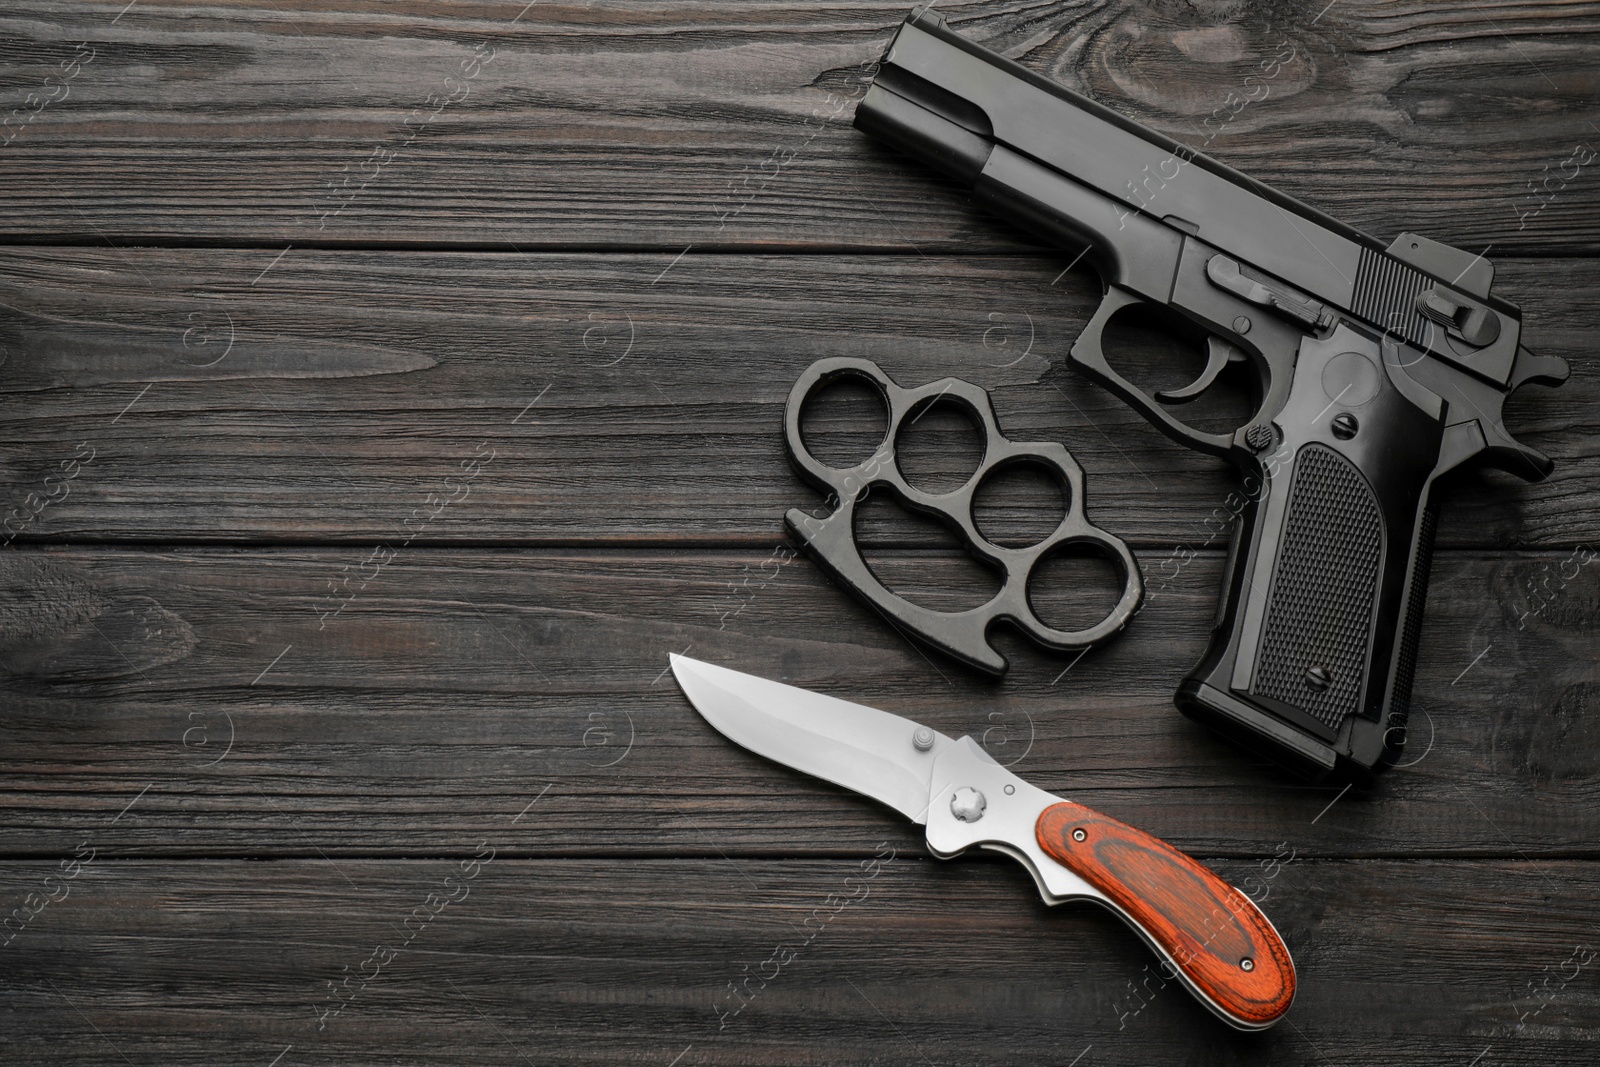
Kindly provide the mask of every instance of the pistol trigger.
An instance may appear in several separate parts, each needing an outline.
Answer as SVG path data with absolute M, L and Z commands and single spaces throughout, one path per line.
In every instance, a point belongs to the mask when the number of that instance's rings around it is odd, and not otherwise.
M 1159 401 L 1170 404 L 1186 403 L 1200 396 L 1213 385 L 1227 364 L 1231 362 L 1243 362 L 1246 358 L 1245 354 L 1233 344 L 1212 335 L 1208 340 L 1208 353 L 1206 366 L 1195 381 L 1179 389 L 1158 392 L 1154 395 Z

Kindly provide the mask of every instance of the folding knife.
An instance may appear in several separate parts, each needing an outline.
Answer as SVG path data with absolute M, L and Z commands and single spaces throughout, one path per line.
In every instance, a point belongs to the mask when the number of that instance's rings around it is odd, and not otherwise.
M 927 847 L 938 858 L 950 859 L 975 846 L 1009 854 L 1028 868 L 1048 905 L 1088 899 L 1111 909 L 1137 931 L 1165 962 L 1163 968 L 1227 1023 L 1246 1031 L 1268 1028 L 1285 1014 L 1295 994 L 1296 974 L 1286 945 L 1252 900 L 1195 860 L 1161 840 L 1083 806 L 1042 791 L 1000 766 L 968 735 L 957 740 L 899 716 L 673 654 L 670 667 L 696 710 L 723 735 L 761 756 L 876 799 L 925 827 Z

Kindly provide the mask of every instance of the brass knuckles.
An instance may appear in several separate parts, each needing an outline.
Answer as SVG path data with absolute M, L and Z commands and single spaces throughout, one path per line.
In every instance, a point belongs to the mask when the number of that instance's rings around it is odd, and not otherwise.
M 820 519 L 797 508 L 786 513 L 788 531 L 828 575 L 876 608 L 887 620 L 973 668 L 998 676 L 1005 672 L 1008 662 L 988 642 L 988 632 L 997 621 L 1007 621 L 1040 646 L 1060 653 L 1088 648 L 1114 636 L 1136 612 L 1144 591 L 1139 566 L 1124 542 L 1089 523 L 1084 514 L 1083 471 L 1063 446 L 1055 443 L 1014 443 L 1000 433 L 988 392 L 968 382 L 948 377 L 917 389 L 901 388 L 870 360 L 838 357 L 818 361 L 803 373 L 789 394 L 785 414 L 785 438 L 789 458 L 804 482 L 838 500 L 834 512 Z M 1005 575 L 1000 591 L 986 604 L 961 612 L 941 612 L 913 604 L 888 590 L 870 571 L 854 542 L 853 527 L 857 504 L 873 486 L 888 489 L 903 506 L 937 518 L 960 537 L 970 554 Z M 1069 497 L 1065 517 L 1050 535 L 1026 549 L 994 545 L 978 531 L 972 514 L 976 491 L 988 476 L 1005 466 L 1023 461 L 1037 462 L 1056 474 Z M 895 443 L 902 426 L 939 400 L 950 400 L 965 408 L 984 431 L 984 456 L 977 469 L 961 487 L 943 494 L 928 494 L 908 484 L 896 464 Z M 1069 632 L 1048 627 L 1033 610 L 1026 591 L 1032 569 L 1048 555 L 1079 544 L 1093 548 L 1116 565 L 1125 584 L 1119 602 L 1103 620 L 1089 628 Z M 887 433 L 872 456 L 848 470 L 829 467 L 812 456 L 803 444 L 800 426 L 802 408 L 813 393 L 845 378 L 860 381 L 874 388 L 888 412 Z

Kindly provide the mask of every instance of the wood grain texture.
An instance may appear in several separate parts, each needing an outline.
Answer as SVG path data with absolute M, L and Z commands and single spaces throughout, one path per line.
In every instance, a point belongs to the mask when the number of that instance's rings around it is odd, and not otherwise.
M 1370 796 L 1305 785 L 1250 758 L 1175 712 L 1170 693 L 1202 653 L 1221 566 L 1213 551 L 1153 585 L 1147 607 L 1120 639 L 1073 662 L 1001 636 L 1014 668 L 1000 685 L 919 652 L 801 560 L 778 565 L 769 552 L 405 551 L 379 569 L 365 549 L 294 550 L 25 548 L 0 554 L 0 677 L 7 699 L 0 725 L 0 848 L 25 853 L 61 849 L 79 826 L 104 823 L 141 794 L 135 809 L 101 833 L 113 855 L 404 855 L 450 851 L 484 814 L 512 816 L 547 789 L 539 815 L 508 830 L 503 845 L 525 855 L 824 855 L 887 837 L 902 848 L 919 848 L 920 830 L 872 802 L 739 750 L 702 722 L 665 672 L 672 651 L 904 714 L 953 736 L 970 733 L 1027 780 L 1203 855 L 1264 855 L 1282 840 L 1318 855 L 1593 856 L 1600 831 L 1600 746 L 1594 719 L 1598 561 L 1580 569 L 1569 554 L 1440 554 L 1422 638 L 1412 737 L 1403 761 Z M 892 587 L 935 608 L 952 600 L 968 562 L 959 555 L 903 552 L 877 558 Z M 1067 583 L 1046 590 L 1043 610 L 1078 591 Z
M 1107 392 L 1064 367 L 1064 353 L 1099 299 L 1098 281 L 1063 257 L 511 255 L 277 251 L 11 249 L 0 255 L 0 390 L 0 516 L 21 505 L 82 441 L 99 450 L 93 464 L 20 535 L 21 540 L 299 540 L 626 544 L 772 544 L 788 508 L 822 503 L 788 468 L 781 437 L 783 403 L 799 373 L 822 356 L 870 357 L 907 387 L 954 375 L 991 389 L 1003 431 L 1015 440 L 1061 440 L 1087 471 L 1090 521 L 1139 546 L 1224 545 L 1238 479 L 1228 466 L 1172 444 Z M 1600 300 L 1594 260 L 1503 262 L 1501 291 L 1524 307 L 1529 347 L 1573 361 L 1574 378 L 1558 390 L 1530 387 L 1510 399 L 1506 419 L 1514 434 L 1556 459 L 1552 480 L 1535 486 L 1496 472 L 1462 475 L 1444 491 L 1443 547 L 1594 544 L 1600 537 L 1599 491 L 1592 309 Z M 963 425 L 928 418 L 927 439 L 906 458 L 935 479 L 963 478 Z M 1151 334 L 1125 346 L 1129 374 L 1184 380 L 1185 352 Z M 1057 504 L 1021 491 L 992 500 L 997 527 L 1053 526 Z M 471 491 L 421 528 L 416 517 L 472 457 L 496 454 Z M 864 518 L 863 536 L 884 543 L 942 545 L 944 535 L 892 522 L 892 510 Z
M 120 5 L 17 0 L 0 17 L 6 109 L 19 108 L 18 134 L 0 153 L 10 208 L 0 229 L 16 239 L 302 243 L 319 241 L 682 248 L 686 245 L 1015 250 L 1025 240 L 966 207 L 964 194 L 848 128 L 869 69 L 911 6 L 906 0 L 819 7 L 782 0 L 729 0 L 691 5 L 489 2 L 393 5 L 372 0 L 141 1 L 119 16 Z M 1600 142 L 1589 122 L 1600 63 L 1600 17 L 1592 4 L 1530 0 L 1487 7 L 1361 2 L 1291 11 L 1236 4 L 1013 2 L 940 5 L 960 32 L 1385 239 L 1409 229 L 1476 251 L 1600 251 L 1600 184 L 1591 168 L 1566 178 L 1576 146 Z M 1294 55 L 1264 98 L 1220 125 L 1204 126 L 1266 57 L 1288 47 Z M 81 41 L 95 52 L 60 91 L 50 83 Z
M 1079 804 L 1063 801 L 1041 812 L 1034 832 L 1043 852 L 1105 895 L 1166 954 L 1162 976 L 1194 987 L 1228 1023 L 1249 1030 L 1271 1027 L 1288 1012 L 1296 992 L 1296 976 L 1290 953 L 1268 919 L 1245 893 L 1221 879 L 1216 873 L 1160 839 Z
M 1295 861 L 1271 881 L 1268 903 L 1299 960 L 1304 989 L 1283 1025 L 1257 1035 L 1229 1031 L 1180 989 L 1160 983 L 1154 956 L 1114 916 L 1094 906 L 1044 907 L 1026 875 L 1007 859 L 933 861 L 866 843 L 861 857 L 884 856 L 869 878 L 861 860 L 520 861 L 499 855 L 466 881 L 454 859 L 183 863 L 96 861 L 0 953 L 5 970 L 0 1049 L 10 1062 L 171 1064 L 304 1063 L 656 1064 L 824 1064 L 1067 1063 L 1092 1046 L 1079 1064 L 1148 1065 L 1181 1048 L 1191 1061 L 1258 1065 L 1361 1062 L 1460 1067 L 1491 1046 L 1495 1064 L 1589 1065 L 1599 1004 L 1592 963 L 1580 967 L 1572 946 L 1594 944 L 1593 901 L 1600 888 L 1594 863 Z M 34 892 L 55 864 L 11 861 L 0 866 L 0 901 Z M 464 852 L 499 840 L 507 818 L 487 813 L 463 833 Z M 453 875 L 462 888 L 426 922 L 407 919 Z M 1252 861 L 1219 868 L 1233 879 L 1262 873 Z
M 940 2 L 959 31 L 1383 238 L 1413 229 L 1494 260 L 1498 291 L 1524 308 L 1528 347 L 1573 361 L 1572 382 L 1512 399 L 1507 424 L 1558 462 L 1549 484 L 1472 474 L 1448 487 L 1406 760 L 1367 795 L 1299 784 L 1179 717 L 1169 697 L 1206 640 L 1234 487 L 1229 471 L 1170 444 L 1101 390 L 1062 371 L 1062 356 L 1099 296 L 1096 278 L 971 207 L 966 193 L 849 128 L 853 100 L 909 2 L 449 0 L 8 0 L 0 20 L 0 870 L 0 1062 L 36 1064 L 1069 1064 L 1589 1064 L 1597 1032 L 1600 742 L 1592 710 L 1600 611 L 1594 308 L 1600 301 L 1600 173 L 1592 162 L 1600 9 L 1585 0 L 1450 4 L 1357 0 L 1301 8 L 1146 0 Z M 955 374 L 987 386 L 1012 437 L 1064 441 L 1089 472 L 1089 517 L 1138 546 L 1153 595 L 1121 639 L 1072 663 L 1003 635 L 1012 673 L 996 686 L 915 649 L 782 545 L 783 511 L 818 504 L 783 461 L 778 415 L 790 382 L 818 357 L 871 357 L 907 385 Z M 1023 870 L 999 857 L 928 860 L 917 828 L 867 801 L 740 751 L 705 726 L 662 673 L 675 650 L 969 732 L 1029 781 L 1174 842 L 1261 902 L 1294 952 L 1302 989 L 1284 1026 L 1235 1035 L 1169 982 L 1126 926 L 1097 907 L 1045 908 Z M 937 608 L 981 601 L 990 579 L 927 530 L 875 506 L 862 522 L 870 563 L 891 587 Z M 1021 482 L 986 495 L 979 525 L 1018 538 L 1052 520 L 1055 502 Z M 935 411 L 907 459 L 920 479 L 961 477 L 974 446 Z M 1047 620 L 1070 623 L 1096 571 L 1060 565 L 1037 588 Z M 1263 55 L 1293 51 L 1266 98 L 1207 128 Z M 848 396 L 821 412 L 818 447 L 847 452 L 863 438 Z M 1128 365 L 1149 376 L 1175 352 L 1135 336 Z

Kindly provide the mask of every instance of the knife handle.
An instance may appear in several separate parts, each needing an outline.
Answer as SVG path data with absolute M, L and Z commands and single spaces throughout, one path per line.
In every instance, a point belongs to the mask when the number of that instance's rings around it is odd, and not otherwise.
M 1073 802 L 1060 802 L 1041 812 L 1035 827 L 1038 844 L 1048 856 L 1104 894 L 1126 918 L 1178 968 L 1181 977 L 1218 1013 L 1240 1028 L 1258 1029 L 1273 1025 L 1287 1010 L 1296 992 L 1296 974 L 1287 947 L 1254 902 L 1203 865 L 1158 838 Z

